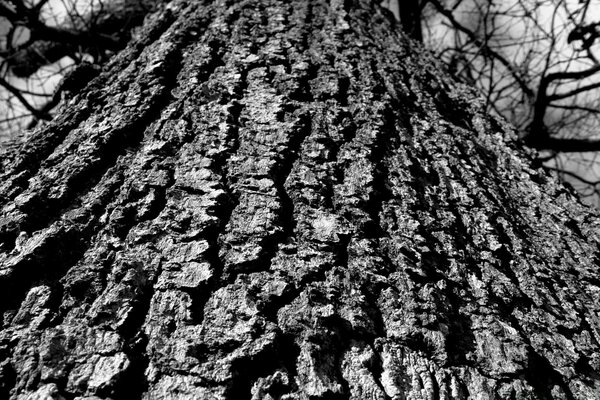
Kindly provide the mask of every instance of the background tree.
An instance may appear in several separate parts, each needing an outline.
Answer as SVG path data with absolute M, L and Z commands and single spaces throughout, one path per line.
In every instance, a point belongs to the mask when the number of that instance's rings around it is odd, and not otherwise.
M 4 158 L 0 184 L 0 398 L 64 398 L 317 399 L 490 398 L 587 399 L 600 397 L 600 305 L 598 301 L 598 215 L 578 202 L 568 190 L 532 166 L 511 128 L 485 113 L 484 102 L 444 72 L 443 65 L 397 31 L 388 13 L 370 1 L 175 1 L 150 18 L 128 47 L 110 60 L 84 90 L 67 102 L 54 119 L 38 129 L 19 151 Z
M 81 81 L 83 85 L 93 77 L 94 69 L 89 66 L 101 65 L 116 51 L 122 48 L 130 38 L 131 29 L 141 23 L 146 13 L 154 9 L 159 2 L 155 0 L 44 0 L 35 1 L 8 0 L 0 2 L 0 105 L 0 139 L 13 137 L 27 126 L 32 127 L 40 120 L 50 120 L 53 108 L 57 105 L 62 92 L 74 89 L 71 85 Z M 83 68 L 60 84 L 61 80 L 77 66 L 83 64 Z

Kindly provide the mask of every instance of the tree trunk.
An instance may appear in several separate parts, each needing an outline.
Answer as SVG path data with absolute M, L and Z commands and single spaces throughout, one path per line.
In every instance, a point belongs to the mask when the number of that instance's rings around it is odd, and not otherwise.
M 450 80 L 440 63 L 395 30 L 385 11 L 367 0 L 310 0 L 288 3 L 274 0 L 174 1 L 162 12 L 149 17 L 140 36 L 106 66 L 105 71 L 67 103 L 54 121 L 39 129 L 20 151 L 6 158 L 0 184 L 0 305 L 3 317 L 0 338 L 0 398 L 37 399 L 590 399 L 600 397 L 598 216 L 553 179 L 533 168 L 527 154 L 517 149 L 513 130 L 483 113 L 483 104 L 469 89 Z
M 421 21 L 422 19 L 422 8 L 420 0 L 398 0 L 398 13 L 401 24 L 405 33 L 410 37 L 420 42 L 423 41 Z

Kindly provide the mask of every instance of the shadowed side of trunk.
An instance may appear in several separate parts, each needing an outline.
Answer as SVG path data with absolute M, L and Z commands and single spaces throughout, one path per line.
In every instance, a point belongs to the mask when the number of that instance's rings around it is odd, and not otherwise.
M 396 32 L 386 12 L 367 1 L 223 1 L 174 2 L 146 22 L 143 33 L 19 151 L 4 161 L 0 185 L 0 306 L 2 313 L 0 340 L 0 397 L 31 398 L 348 399 L 591 399 L 599 396 L 598 217 L 553 180 L 531 167 L 526 155 L 512 147 L 513 131 L 486 115 L 472 91 L 449 80 L 438 62 Z

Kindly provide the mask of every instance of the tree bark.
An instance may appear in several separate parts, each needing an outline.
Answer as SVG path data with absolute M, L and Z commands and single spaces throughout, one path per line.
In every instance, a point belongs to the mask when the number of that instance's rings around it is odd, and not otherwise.
M 367 0 L 245 1 L 224 0 L 187 2 L 175 0 L 162 12 L 149 17 L 139 37 L 109 63 L 103 72 L 65 105 L 55 120 L 38 130 L 22 148 L 2 161 L 0 232 L 0 398 L 29 399 L 587 399 L 600 398 L 598 215 L 552 178 L 532 166 L 530 156 L 517 148 L 514 130 L 486 114 L 472 90 L 451 80 L 439 62 L 396 30 L 384 10 Z
M 420 0 L 398 0 L 398 14 L 400 18 L 400 22 L 405 33 L 410 37 L 420 42 L 423 41 L 421 21 L 422 19 L 422 8 Z

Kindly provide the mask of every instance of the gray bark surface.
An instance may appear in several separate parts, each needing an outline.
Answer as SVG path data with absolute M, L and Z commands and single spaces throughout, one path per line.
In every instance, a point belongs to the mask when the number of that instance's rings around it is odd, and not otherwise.
M 558 183 L 533 167 L 527 155 L 516 148 L 513 130 L 487 115 L 472 91 L 454 82 L 435 59 L 397 33 L 385 11 L 367 1 L 311 0 L 287 3 L 273 0 L 176 1 L 147 20 L 142 34 L 21 149 L 2 161 L 0 231 L 0 398 L 28 399 L 584 399 L 600 398 L 598 216 Z

